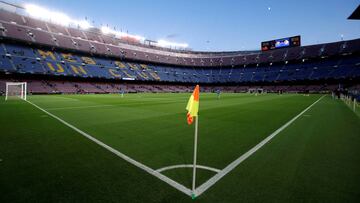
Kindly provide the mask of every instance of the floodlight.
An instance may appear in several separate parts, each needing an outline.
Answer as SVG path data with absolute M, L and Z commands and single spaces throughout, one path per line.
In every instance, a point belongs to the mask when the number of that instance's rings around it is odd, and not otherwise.
M 89 22 L 85 20 L 80 20 L 82 21 L 78 21 L 78 23 L 79 27 L 83 29 L 87 29 L 92 27 Z
M 188 44 L 184 43 L 168 42 L 170 41 L 162 40 L 158 40 L 157 42 L 159 46 L 164 47 L 176 47 L 187 48 L 188 46 Z
M 63 13 L 54 11 L 51 11 L 39 6 L 31 4 L 26 4 L 24 7 L 26 12 L 32 17 L 39 19 L 48 21 L 53 23 L 58 24 L 65 26 L 73 25 L 78 26 L 83 29 L 87 29 L 91 27 L 92 27 L 87 21 L 83 20 L 78 21 L 78 20 L 71 19 L 70 17 Z
M 102 26 L 104 27 L 101 27 L 101 31 L 105 34 L 113 34 L 117 37 L 120 38 L 124 38 L 129 37 L 127 38 L 132 38 L 139 41 L 144 41 L 145 39 L 146 38 L 138 35 L 133 35 L 123 32 L 113 30 L 106 26 Z
M 102 28 L 101 26 L 101 31 L 105 34 L 110 34 L 111 33 L 111 29 L 105 26 L 103 26 Z

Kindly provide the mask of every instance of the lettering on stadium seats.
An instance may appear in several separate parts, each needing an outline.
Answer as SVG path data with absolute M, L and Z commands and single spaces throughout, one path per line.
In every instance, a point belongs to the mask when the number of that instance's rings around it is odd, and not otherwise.
M 140 65 L 145 71 L 146 69 L 146 73 L 147 72 L 156 80 L 160 80 L 160 78 L 157 73 L 155 73 L 152 69 L 148 68 L 149 67 L 145 64 L 140 64 Z
M 67 53 L 61 53 L 61 54 L 65 61 L 69 62 L 73 62 L 73 63 L 77 62 L 70 53 L 66 54 Z
M 150 78 L 149 77 L 145 72 L 143 72 L 140 70 L 139 69 L 136 64 L 128 63 L 128 64 L 132 70 L 133 69 L 141 78 L 146 79 Z
M 64 69 L 61 65 L 61 64 L 56 63 L 56 68 L 57 66 L 56 70 L 52 63 L 47 62 L 47 65 L 49 69 L 53 72 L 59 73 L 63 73 L 64 71 Z
M 86 75 L 87 73 L 83 67 L 81 66 L 70 65 L 70 66 L 72 70 L 75 74 L 82 74 Z
M 140 68 L 141 67 L 144 69 L 148 69 L 148 66 L 145 64 L 140 64 Z
M 157 73 L 156 73 L 151 70 L 150 72 L 149 70 L 149 74 L 156 80 L 160 80 L 160 78 Z
M 115 65 L 119 67 L 120 68 L 126 68 L 125 64 L 119 61 L 115 61 Z
M 127 72 L 126 69 L 127 68 L 125 64 L 119 61 L 116 61 L 114 62 L 116 66 L 120 68 L 122 73 L 123 73 L 127 76 L 125 77 L 131 78 L 135 78 L 135 77 Z
M 149 77 L 145 72 L 137 71 L 137 74 L 144 79 L 148 79 Z
M 138 70 L 138 67 L 135 65 L 137 64 L 127 63 L 131 69 L 136 70 Z
M 53 52 L 49 51 L 44 51 L 40 49 L 38 49 L 39 54 L 40 54 L 43 59 L 47 59 L 49 56 L 52 60 L 56 60 L 56 58 Z
M 129 78 L 136 78 L 134 76 L 128 73 L 125 69 L 121 69 L 122 72 Z
M 119 78 L 121 78 L 121 74 L 119 73 L 118 72 L 116 69 L 108 69 L 109 73 L 113 76 Z
M 95 60 L 89 57 L 81 57 L 82 61 L 87 64 L 96 65 L 96 64 Z

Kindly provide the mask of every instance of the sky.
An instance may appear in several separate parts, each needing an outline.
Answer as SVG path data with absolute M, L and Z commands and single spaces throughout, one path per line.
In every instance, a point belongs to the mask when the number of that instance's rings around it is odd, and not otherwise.
M 161 39 L 181 43 L 187 43 L 192 50 L 203 51 L 226 51 L 249 50 L 259 50 L 261 41 L 269 40 L 298 35 L 302 36 L 302 45 L 340 41 L 343 35 L 344 40 L 360 38 L 360 20 L 346 20 L 360 3 L 359 0 L 251 0 L 103 0 L 99 1 L 93 0 L 8 0 L 8 2 L 21 4 L 28 3 L 35 4 L 56 11 L 62 12 L 75 19 L 88 19 L 95 22 L 95 26 L 105 25 L 134 34 L 143 36 L 148 39 L 155 40 Z

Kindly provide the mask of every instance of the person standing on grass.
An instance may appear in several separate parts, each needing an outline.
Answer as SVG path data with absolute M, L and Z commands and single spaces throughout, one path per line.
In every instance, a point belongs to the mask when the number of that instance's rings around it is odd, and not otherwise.
M 221 93 L 220 89 L 218 89 L 216 90 L 217 98 L 218 99 L 220 99 L 220 95 Z

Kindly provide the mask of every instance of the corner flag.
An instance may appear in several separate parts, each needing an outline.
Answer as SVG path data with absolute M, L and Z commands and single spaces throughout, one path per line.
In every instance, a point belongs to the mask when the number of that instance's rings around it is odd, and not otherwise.
M 191 125 L 193 121 L 193 117 L 197 117 L 198 116 L 199 104 L 199 85 L 196 85 L 196 86 L 187 104 L 186 109 L 188 111 L 187 116 L 187 122 L 190 126 Z
M 195 184 L 196 176 L 196 172 L 197 152 L 197 148 L 198 128 L 198 120 L 199 100 L 199 93 L 200 93 L 199 89 L 199 85 L 196 85 L 196 86 L 190 98 L 189 99 L 186 109 L 188 111 L 187 116 L 187 122 L 190 126 L 193 122 L 193 118 L 195 117 L 196 118 L 195 123 L 195 127 L 194 146 L 194 152 L 193 167 L 193 171 L 192 190 L 192 198 L 194 199 L 196 196 L 196 182 Z

